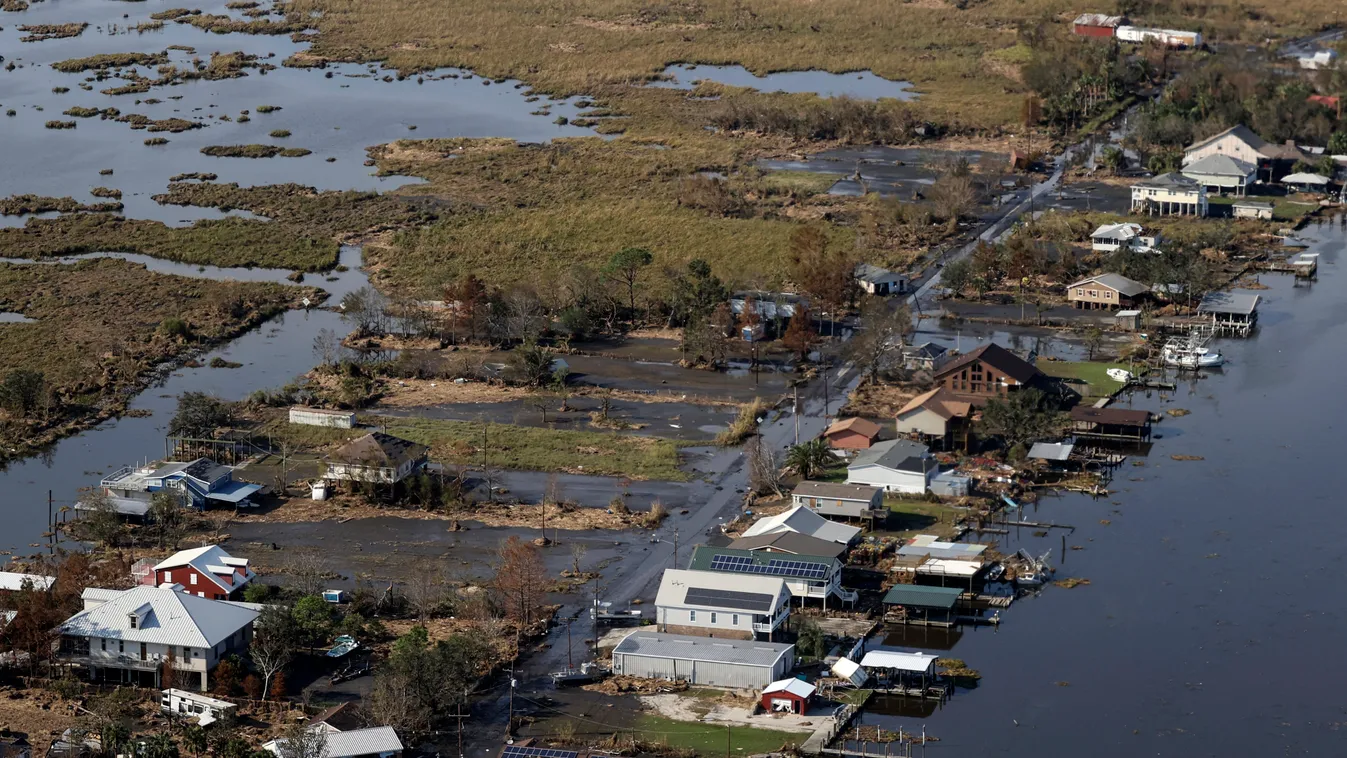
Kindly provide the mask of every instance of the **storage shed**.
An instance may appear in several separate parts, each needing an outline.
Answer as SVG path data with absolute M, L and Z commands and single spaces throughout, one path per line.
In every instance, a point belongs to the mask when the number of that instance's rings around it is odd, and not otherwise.
M 770 684 L 763 690 L 761 697 L 761 707 L 769 713 L 791 713 L 802 715 L 807 713 L 810 699 L 817 690 L 816 685 L 794 678 L 778 680 Z
M 1114 36 L 1118 27 L 1126 22 L 1125 16 L 1110 15 L 1099 13 L 1085 13 L 1074 19 L 1072 33 L 1078 36 L 1109 38 Z
M 289 423 L 297 424 L 349 429 L 355 426 L 356 416 L 354 412 L 296 406 L 289 408 Z
M 643 678 L 656 678 L 740 689 L 761 689 L 783 678 L 793 668 L 795 647 L 791 644 L 698 637 L 635 630 L 618 644 L 612 655 L 614 673 Z

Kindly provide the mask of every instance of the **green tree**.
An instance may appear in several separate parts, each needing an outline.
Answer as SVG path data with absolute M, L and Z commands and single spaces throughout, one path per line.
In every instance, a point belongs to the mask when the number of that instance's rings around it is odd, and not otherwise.
M 26 417 L 42 405 L 47 393 L 45 376 L 42 372 L 22 368 L 9 371 L 0 382 L 0 406 L 13 415 L 19 417 Z
M 1347 154 L 1347 131 L 1336 131 L 1331 136 L 1328 142 L 1327 151 L 1332 155 L 1342 155 Z
M 167 544 L 176 550 L 186 528 L 188 521 L 180 493 L 175 490 L 162 490 L 154 493 L 146 515 L 152 524 L 159 548 L 163 548 Z
M 216 429 L 233 424 L 233 405 L 202 392 L 186 392 L 179 396 L 176 412 L 169 425 L 168 434 L 174 437 L 199 438 L 209 437 Z
M 629 247 L 614 253 L 603 269 L 603 273 L 622 285 L 628 290 L 630 311 L 633 315 L 636 311 L 634 290 L 641 271 L 653 262 L 653 254 L 647 248 Z
M 814 620 L 806 620 L 799 626 L 796 646 L 800 653 L 806 657 L 820 659 L 827 654 L 825 637 L 820 626 Z
M 187 749 L 191 751 L 194 758 L 200 758 L 201 754 L 208 748 L 208 741 L 205 729 L 198 725 L 190 725 L 184 731 L 182 735 L 183 744 Z
M 837 461 L 830 448 L 826 439 L 817 438 L 807 442 L 792 446 L 787 452 L 785 464 L 796 472 L 804 479 L 811 479 L 819 472 L 829 467 Z
M 140 752 L 143 758 L 179 758 L 179 749 L 171 734 L 162 732 L 150 736 L 145 740 Z
M 950 291 L 953 296 L 957 298 L 970 285 L 972 278 L 972 263 L 966 258 L 961 258 L 944 266 L 940 276 L 940 283 Z
M 276 741 L 279 758 L 323 758 L 327 751 L 327 730 L 320 728 L 312 728 L 302 721 L 288 725 Z
M 553 378 L 552 364 L 554 360 L 552 351 L 532 341 L 527 341 L 512 349 L 508 362 L 510 371 L 517 382 L 529 386 L 542 386 Z
M 707 318 L 716 308 L 728 298 L 729 293 L 723 282 L 715 276 L 709 264 L 704 259 L 694 259 L 688 263 L 685 272 L 673 272 L 668 275 L 672 291 L 670 325 L 686 324 L 694 320 Z
M 290 614 L 299 640 L 312 651 L 316 647 L 326 643 L 330 635 L 334 620 L 332 608 L 320 595 L 310 595 L 302 598 L 296 603 Z
M 1047 407 L 1043 393 L 1037 389 L 1027 388 L 1012 392 L 1008 397 L 989 399 L 984 409 L 980 426 L 984 434 L 1000 437 L 1008 448 L 1021 448 L 1029 442 L 1055 434 L 1060 429 L 1057 414 Z
M 1100 155 L 1100 165 L 1107 169 L 1111 174 L 1116 175 L 1125 167 L 1126 161 L 1125 153 L 1121 148 L 1114 146 L 1109 146 L 1102 151 Z

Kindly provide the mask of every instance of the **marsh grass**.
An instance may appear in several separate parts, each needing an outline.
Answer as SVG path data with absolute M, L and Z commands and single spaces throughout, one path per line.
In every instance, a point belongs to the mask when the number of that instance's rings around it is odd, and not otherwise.
M 48 129 L 62 130 L 75 129 L 77 125 L 77 122 L 71 121 L 49 120 L 43 125 Z
M 311 154 L 310 150 L 302 148 L 284 148 L 272 145 L 254 144 L 246 145 L 218 146 L 208 146 L 201 148 L 200 152 L 205 155 L 217 157 L 239 157 L 257 159 L 275 157 L 301 157 Z
M 130 52 L 101 54 L 87 57 L 63 60 L 51 64 L 55 70 L 65 73 L 75 73 L 91 70 L 100 70 L 138 66 L 156 66 L 169 63 L 166 53 L 146 53 Z
M 18 31 L 26 33 L 20 38 L 20 42 L 38 42 L 53 39 L 77 37 L 88 27 L 88 23 L 79 22 L 77 23 L 53 24 L 21 25 L 17 27 Z

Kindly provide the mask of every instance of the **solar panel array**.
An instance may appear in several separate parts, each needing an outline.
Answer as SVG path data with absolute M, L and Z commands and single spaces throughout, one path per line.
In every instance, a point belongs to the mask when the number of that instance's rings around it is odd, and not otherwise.
M 578 758 L 579 753 L 575 751 L 561 750 L 547 748 L 527 747 L 509 745 L 504 747 L 501 754 L 502 758 Z
M 687 590 L 685 597 L 685 604 L 755 612 L 767 612 L 771 610 L 774 597 L 767 594 L 693 587 Z
M 715 555 L 711 560 L 710 570 L 773 576 L 799 577 L 821 579 L 826 576 L 828 566 L 820 563 L 795 560 L 771 559 L 764 566 L 752 557 L 735 555 Z

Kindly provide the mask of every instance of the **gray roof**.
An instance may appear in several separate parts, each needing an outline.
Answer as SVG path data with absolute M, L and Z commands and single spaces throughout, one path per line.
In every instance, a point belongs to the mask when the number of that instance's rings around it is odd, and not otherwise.
M 655 600 L 656 607 L 670 607 L 751 613 L 774 615 L 787 592 L 783 581 L 780 577 L 702 570 L 665 569 Z
M 381 753 L 401 752 L 404 748 L 392 726 L 381 726 L 347 731 L 325 731 L 325 743 L 321 758 L 354 758 L 358 756 L 377 755 Z M 264 744 L 263 748 L 278 756 L 283 754 L 284 739 L 277 739 Z M 310 729 L 323 729 L 316 725 Z
M 924 473 L 936 465 L 929 457 L 929 447 L 909 440 L 899 439 L 877 443 L 870 448 L 859 452 L 847 468 L 852 469 L 869 465 L 878 465 L 882 467 L 897 470 Z
M 428 450 L 427 446 L 380 432 L 372 432 L 343 445 L 328 455 L 330 459 L 343 463 L 354 465 L 396 468 L 406 461 L 418 459 L 424 456 Z
M 631 633 L 619 643 L 613 651 L 613 655 L 628 654 L 648 657 L 734 664 L 759 667 L 772 667 L 784 656 L 793 656 L 794 646 L 790 644 L 689 636 L 637 630 Z
M 1113 273 L 1106 273 L 1091 277 L 1069 285 L 1068 290 L 1092 283 L 1114 290 L 1125 296 L 1132 297 L 1149 291 L 1149 287 L 1119 274 Z
M 838 557 L 846 551 L 847 546 L 831 540 L 823 539 L 791 531 L 782 531 L 748 537 L 741 537 L 728 544 L 729 548 L 743 550 L 764 550 L 768 548 L 786 554 Z
M 1250 208 L 1262 210 L 1271 210 L 1275 208 L 1274 204 L 1270 202 L 1251 200 L 1237 200 L 1232 205 L 1237 208 Z
M 1217 176 L 1226 176 L 1247 177 L 1254 174 L 1258 170 L 1254 165 L 1224 154 L 1216 153 L 1194 162 L 1183 169 L 1183 174 L 1191 179 L 1194 174 Z
M 864 502 L 868 503 L 880 492 L 880 488 L 864 485 L 810 481 L 802 481 L 793 489 L 792 494 L 804 497 L 816 497 Z
M 1063 461 L 1068 460 L 1074 447 L 1073 443 L 1052 443 L 1038 442 L 1033 444 L 1029 451 L 1028 457 L 1034 459 L 1056 461 Z
M 854 274 L 857 279 L 870 283 L 874 283 L 889 277 L 897 276 L 893 271 L 866 263 L 861 263 L 856 266 Z
M 1281 179 L 1282 184 L 1302 184 L 1325 185 L 1330 181 L 1327 177 L 1317 174 L 1304 172 L 1287 175 Z
M 212 647 L 253 622 L 259 614 L 255 611 L 233 604 L 202 598 L 171 589 L 146 586 L 139 586 L 121 593 L 94 607 L 76 614 L 66 621 L 61 631 L 68 635 L 194 647 Z M 144 621 L 135 628 L 130 627 L 129 615 L 145 612 Z
M 1196 181 L 1176 172 L 1169 172 L 1148 179 L 1144 179 L 1131 186 L 1138 187 L 1166 189 L 1196 190 L 1199 186 Z
M 948 353 L 951 348 L 928 341 L 919 345 L 905 347 L 901 352 L 905 357 L 914 358 L 938 358 Z
M 1253 294 L 1222 292 L 1213 292 L 1204 296 L 1198 308 L 1198 313 L 1211 313 L 1248 315 L 1254 312 L 1261 297 Z

